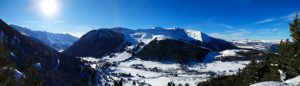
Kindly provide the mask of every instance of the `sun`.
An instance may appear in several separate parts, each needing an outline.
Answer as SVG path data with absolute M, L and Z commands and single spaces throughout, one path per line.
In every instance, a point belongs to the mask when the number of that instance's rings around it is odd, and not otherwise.
M 53 16 L 57 13 L 59 6 L 58 8 L 58 4 L 57 0 L 42 0 L 40 4 L 40 7 L 43 14 L 47 16 Z

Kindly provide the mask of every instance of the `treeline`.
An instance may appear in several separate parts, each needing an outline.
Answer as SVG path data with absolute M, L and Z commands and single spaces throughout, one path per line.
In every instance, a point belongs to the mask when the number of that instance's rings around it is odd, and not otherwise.
M 300 65 L 299 67 L 300 61 L 300 21 L 298 17 L 298 15 L 297 14 L 293 21 L 289 24 L 292 41 L 288 41 L 290 39 L 282 40 L 278 46 L 277 53 L 273 54 L 267 54 L 266 57 L 265 61 L 261 62 L 257 62 L 255 58 L 257 57 L 251 57 L 251 63 L 247 65 L 248 66 L 241 71 L 239 71 L 236 75 L 226 76 L 220 76 L 212 79 L 205 82 L 201 82 L 197 85 L 200 86 L 248 86 L 255 83 L 265 81 L 283 81 L 297 76 L 300 75 Z
M 27 68 L 23 71 L 22 72 L 18 71 L 16 66 L 15 62 L 13 62 L 11 57 L 12 57 L 9 52 L 5 49 L 3 44 L 0 41 L 0 85 L 3 86 L 42 86 L 42 82 L 40 78 L 39 74 L 34 65 L 33 61 L 33 57 L 28 57 L 26 63 L 28 63 L 24 66 Z

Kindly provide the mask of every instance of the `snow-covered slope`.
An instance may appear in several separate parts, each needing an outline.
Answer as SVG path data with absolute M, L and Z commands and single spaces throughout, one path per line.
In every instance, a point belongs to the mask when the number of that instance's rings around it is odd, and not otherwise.
M 78 40 L 79 39 L 75 37 L 68 34 L 61 34 L 53 33 L 42 31 L 33 31 L 25 27 L 21 27 L 16 25 L 9 25 L 20 32 L 24 35 L 32 37 L 41 41 L 45 44 L 59 51 L 63 50 L 67 48 L 73 44 L 74 42 Z
M 286 80 L 282 82 L 278 81 L 269 81 L 261 82 L 250 85 L 251 86 L 299 86 L 300 84 L 300 76 L 296 76 L 298 77 L 295 77 L 291 79 Z
M 202 58 L 208 53 L 212 51 L 220 51 L 228 49 L 233 49 L 238 48 L 229 42 L 224 40 L 211 37 L 199 31 L 182 29 L 183 28 L 166 28 L 156 27 L 148 29 L 138 29 L 136 30 L 119 27 L 115 28 L 102 28 L 97 30 L 93 30 L 89 32 L 83 36 L 70 47 L 63 52 L 69 55 L 80 57 L 95 57 L 100 58 L 107 55 L 111 56 L 114 52 L 115 53 L 121 52 L 125 50 L 129 52 L 135 57 L 139 57 L 145 60 L 160 60 L 164 59 L 165 60 L 169 60 L 185 62 L 192 60 L 202 61 Z M 128 46 L 133 46 L 132 50 L 123 49 Z
M 165 29 L 160 27 L 156 27 L 149 29 L 141 29 L 133 30 L 119 27 L 117 28 L 113 28 L 111 29 L 117 32 L 121 33 L 126 37 L 127 41 L 134 43 L 138 43 L 142 42 L 147 44 L 152 40 L 155 38 L 159 39 L 157 40 L 170 39 L 181 40 L 185 41 L 189 41 L 196 40 L 203 41 L 201 35 L 202 33 L 199 31 L 186 30 L 178 28 L 171 28 Z
M 238 46 L 240 48 L 252 49 L 264 51 L 268 51 L 275 52 L 276 49 L 278 44 L 280 43 L 280 41 L 276 41 L 262 40 L 255 40 L 245 39 L 243 40 L 233 40 L 231 41 L 233 45 L 234 44 L 236 46 Z
M 194 44 L 199 45 L 202 43 L 203 46 L 215 51 L 219 51 L 227 49 L 231 49 L 236 48 L 235 46 L 228 42 L 224 40 L 220 39 L 214 38 L 203 33 L 199 31 L 193 30 L 189 30 L 181 28 L 166 28 L 156 27 L 148 29 L 141 29 L 133 30 L 119 27 L 117 28 L 110 28 L 113 30 L 117 32 L 122 33 L 125 37 L 125 39 L 133 44 L 142 43 L 148 44 L 151 41 L 156 38 L 158 40 L 171 39 L 178 40 Z
M 120 53 L 113 57 L 98 58 L 84 57 L 80 57 L 85 61 L 90 61 L 87 64 L 91 65 L 91 67 L 96 69 L 99 73 L 97 82 L 100 85 L 104 85 L 106 84 L 113 85 L 113 81 L 123 80 L 123 85 L 128 86 L 166 86 L 168 82 L 173 82 L 177 85 L 182 84 L 184 85 L 187 84 L 190 86 L 196 86 L 198 82 L 202 82 L 216 76 L 232 75 L 237 73 L 239 69 L 243 69 L 250 61 L 223 62 L 219 61 L 208 63 L 196 63 L 188 65 L 184 65 L 173 62 L 164 62 L 148 61 L 142 60 L 138 58 L 130 58 L 131 56 L 124 53 Z M 120 57 L 126 58 L 121 60 Z M 136 85 L 133 84 L 135 81 Z M 109 64 L 111 66 L 106 66 Z
M 189 84 L 190 86 L 194 86 L 198 83 L 219 75 L 221 76 L 226 75 L 233 75 L 240 69 L 244 68 L 250 61 L 243 61 L 227 62 L 215 61 L 208 63 L 203 63 L 199 62 L 210 52 L 218 52 L 223 51 L 229 49 L 237 49 L 237 47 L 224 40 L 211 37 L 199 31 L 182 29 L 180 28 L 162 28 L 158 27 L 147 29 L 138 29 L 134 30 L 125 28 L 118 27 L 116 28 L 104 28 L 91 31 L 86 34 L 62 53 L 67 53 L 72 56 L 77 56 L 93 68 L 97 70 L 96 81 L 97 85 L 113 85 L 113 83 L 121 81 L 126 86 L 134 86 L 134 84 L 140 86 L 165 86 L 169 82 L 175 82 L 176 85 L 183 84 Z M 212 59 L 216 57 L 212 55 Z M 182 63 L 177 61 L 184 61 Z

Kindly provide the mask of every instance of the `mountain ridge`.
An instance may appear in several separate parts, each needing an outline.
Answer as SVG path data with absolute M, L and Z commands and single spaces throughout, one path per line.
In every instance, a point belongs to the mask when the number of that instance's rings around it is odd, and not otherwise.
M 39 64 L 41 68 L 39 71 L 38 71 L 42 79 L 43 83 L 43 85 L 48 86 L 67 86 L 80 85 L 89 84 L 89 79 L 83 79 L 86 78 L 91 77 L 92 74 L 90 70 L 86 67 L 84 65 L 80 60 L 66 55 L 58 52 L 52 48 L 44 44 L 40 41 L 31 37 L 27 36 L 24 35 L 19 32 L 11 27 L 3 21 L 0 18 L 0 41 L 4 43 L 3 44 L 6 49 L 10 54 L 12 59 L 15 63 L 17 67 L 17 69 L 21 72 L 28 68 L 26 68 L 26 60 L 31 59 L 33 59 L 34 64 Z M 80 75 L 85 73 L 85 76 Z
M 141 52 L 148 52 L 148 49 L 152 50 L 163 50 L 172 51 L 167 54 L 165 53 L 165 56 L 168 56 L 168 54 L 173 54 L 177 53 L 182 58 L 191 57 L 195 60 L 196 57 L 193 57 L 197 54 L 179 54 L 182 52 L 187 52 L 189 47 L 195 49 L 188 52 L 204 52 L 197 58 L 202 58 L 209 52 L 217 51 L 221 51 L 227 49 L 233 49 L 237 48 L 237 47 L 224 40 L 211 37 L 199 31 L 191 30 L 186 30 L 182 28 L 172 28 L 164 29 L 166 28 L 157 27 L 149 29 L 138 29 L 134 30 L 126 28 L 118 27 L 113 28 L 102 28 L 97 30 L 93 30 L 87 33 L 70 47 L 63 52 L 69 55 L 77 57 L 93 57 L 100 58 L 104 56 L 110 55 L 116 52 L 129 51 L 134 57 L 136 53 L 140 58 L 147 57 L 150 55 L 138 53 Z M 168 47 L 166 46 L 159 46 L 162 45 L 169 45 L 164 43 L 169 43 L 173 44 Z M 161 43 L 158 45 L 153 44 L 155 40 Z M 111 47 L 111 49 L 107 49 L 104 47 Z M 147 46 L 150 42 L 152 46 Z M 114 45 L 109 45 L 113 43 L 117 43 Z M 93 50 L 91 50 L 85 47 L 89 47 Z M 181 50 L 175 50 L 176 47 Z M 143 49 L 146 45 L 147 49 Z M 201 59 L 196 60 L 201 62 Z M 113 38 L 109 40 L 106 38 Z M 130 46 L 132 48 L 125 48 Z M 100 44 L 103 47 L 99 47 Z M 174 47 L 174 49 L 171 48 L 171 46 Z M 95 50 L 96 49 L 102 49 L 100 50 Z M 168 57 L 162 57 L 165 58 L 170 58 Z M 164 52 L 166 51 L 159 51 Z
M 78 38 L 73 36 L 69 34 L 54 33 L 45 31 L 35 31 L 25 27 L 23 27 L 16 25 L 9 25 L 12 27 L 23 34 L 24 35 L 32 37 L 41 41 L 45 44 L 57 50 L 57 51 L 61 51 L 67 48 L 73 44 L 74 42 L 78 40 Z

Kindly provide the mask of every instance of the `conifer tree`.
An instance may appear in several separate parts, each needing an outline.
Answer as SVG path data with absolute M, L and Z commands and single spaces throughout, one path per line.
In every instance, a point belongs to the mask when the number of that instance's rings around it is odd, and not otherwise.
M 299 51 L 300 43 L 300 21 L 297 13 L 296 16 L 293 21 L 294 22 L 292 22 L 289 24 L 290 28 L 291 36 L 294 43 L 295 44 L 294 49 L 295 52 Z
M 1 41 L 0 44 L 0 81 L 1 85 L 6 86 L 15 86 L 16 84 L 16 79 L 14 73 L 14 69 L 16 68 L 15 65 L 10 59 L 9 53 L 7 51 L 4 47 Z
M 27 63 L 26 68 L 24 72 L 25 74 L 25 78 L 24 78 L 22 83 L 20 83 L 24 86 L 42 86 L 42 82 L 39 74 L 37 70 L 34 65 L 34 58 L 32 57 L 28 57 L 26 63 Z

